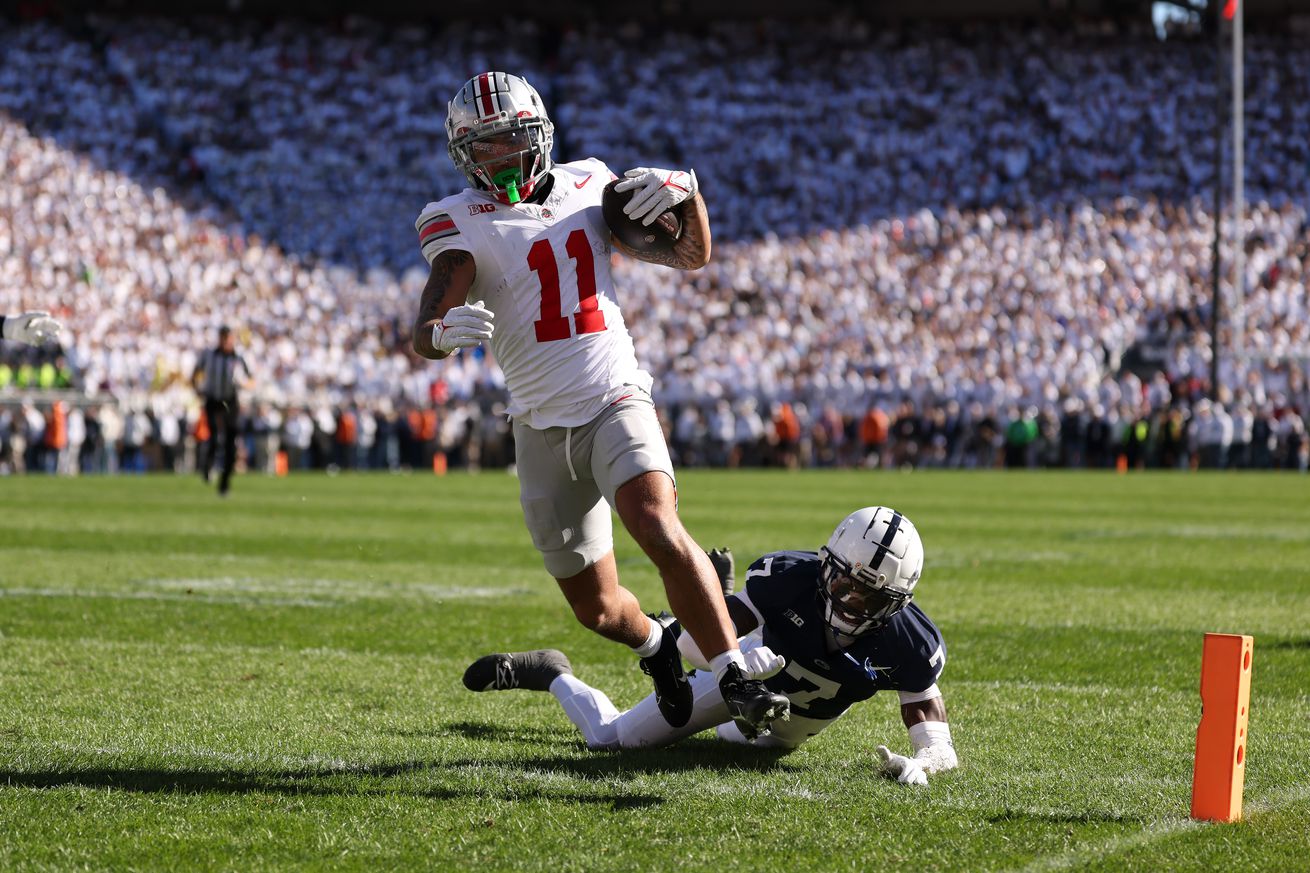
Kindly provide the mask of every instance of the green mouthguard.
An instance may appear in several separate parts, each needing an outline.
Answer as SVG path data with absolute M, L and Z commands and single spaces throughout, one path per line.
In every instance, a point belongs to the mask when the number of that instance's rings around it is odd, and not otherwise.
M 505 188 L 507 197 L 510 204 L 514 204 L 520 202 L 522 198 L 519 194 L 518 188 L 521 181 L 521 169 L 507 169 L 493 177 L 493 182 L 498 186 Z

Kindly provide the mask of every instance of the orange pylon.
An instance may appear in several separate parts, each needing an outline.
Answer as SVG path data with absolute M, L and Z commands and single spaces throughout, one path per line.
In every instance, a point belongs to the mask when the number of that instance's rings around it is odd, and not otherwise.
M 1202 717 L 1197 731 L 1191 809 L 1191 817 L 1195 819 L 1230 822 L 1241 820 L 1246 757 L 1248 714 L 1253 646 L 1253 637 L 1245 635 L 1207 633 L 1204 638 L 1201 677 Z

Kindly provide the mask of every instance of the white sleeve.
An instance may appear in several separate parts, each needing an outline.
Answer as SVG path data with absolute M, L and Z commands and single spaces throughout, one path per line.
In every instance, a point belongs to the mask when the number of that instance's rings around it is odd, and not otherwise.
M 451 214 L 444 206 L 442 201 L 428 204 L 415 222 L 415 228 L 418 233 L 421 252 L 429 264 L 443 251 L 453 249 L 471 251 L 471 245 L 464 237 Z
M 909 735 L 915 750 L 914 758 L 921 763 L 926 772 L 935 773 L 953 769 L 958 766 L 958 758 L 954 749 L 949 726 L 946 722 L 927 721 L 915 724 L 908 728 Z
M 938 686 L 934 683 L 929 688 L 919 692 L 897 691 L 902 706 L 925 701 L 941 697 L 942 694 Z

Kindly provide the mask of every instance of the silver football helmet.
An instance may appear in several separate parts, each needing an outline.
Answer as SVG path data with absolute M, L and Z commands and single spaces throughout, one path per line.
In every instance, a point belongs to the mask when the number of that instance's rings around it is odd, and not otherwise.
M 530 195 L 537 184 L 550 170 L 553 139 L 553 126 L 538 92 L 523 78 L 501 72 L 487 72 L 471 78 L 449 103 L 446 125 L 450 158 L 473 187 L 492 192 L 503 202 L 513 204 Z
M 825 602 L 825 619 L 837 634 L 853 638 L 881 626 L 910 601 L 923 568 L 924 549 L 916 528 L 909 519 L 891 508 L 878 506 L 864 508 L 850 514 L 840 523 L 819 553 L 821 560 L 821 595 Z

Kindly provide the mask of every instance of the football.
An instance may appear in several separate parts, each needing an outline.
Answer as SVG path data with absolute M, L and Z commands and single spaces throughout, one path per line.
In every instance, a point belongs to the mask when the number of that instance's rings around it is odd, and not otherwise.
M 623 210 L 636 192 L 632 190 L 616 191 L 615 186 L 622 180 L 615 179 L 604 188 L 602 199 L 602 212 L 607 225 L 616 238 L 628 247 L 639 252 L 670 252 L 680 238 L 683 224 L 677 207 L 666 211 L 648 226 L 626 215 Z

